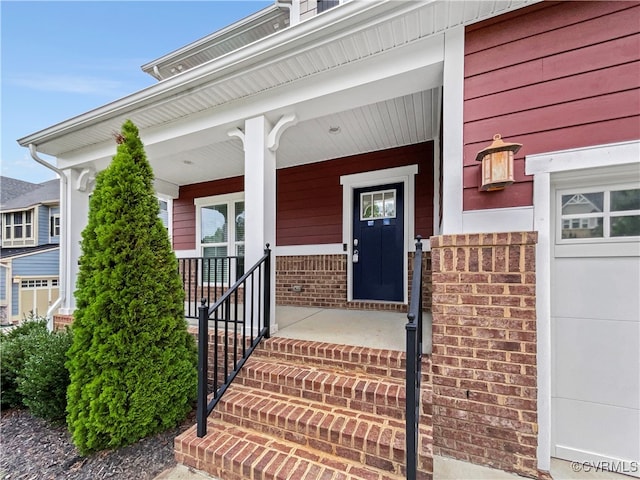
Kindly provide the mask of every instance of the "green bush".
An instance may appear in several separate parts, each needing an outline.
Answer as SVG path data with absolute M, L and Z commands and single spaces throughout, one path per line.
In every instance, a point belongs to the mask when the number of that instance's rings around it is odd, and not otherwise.
M 70 384 L 68 390 L 67 421 L 74 442 L 82 454 L 125 445 L 177 425 L 191 410 L 197 387 L 197 358 L 194 339 L 188 332 L 184 314 L 184 293 L 176 259 L 166 230 L 159 218 L 159 207 L 152 184 L 153 175 L 135 124 L 127 120 L 117 138 L 117 152 L 108 168 L 97 175 L 95 189 L 90 200 L 88 223 L 82 234 L 80 265 L 75 295 L 77 308 L 74 313 L 73 342 L 68 354 L 67 366 L 70 372 Z
M 18 327 L 5 334 L 0 334 L 0 403 L 3 408 L 24 406 L 22 394 L 18 390 L 18 380 L 22 374 L 26 362 L 29 356 L 37 349 L 37 345 L 41 338 L 47 335 L 46 321 L 36 317 L 31 317 Z
M 69 373 L 65 365 L 67 358 L 67 352 L 71 345 L 72 337 L 69 329 L 62 331 L 37 335 L 35 339 L 33 351 L 26 358 L 22 372 L 18 377 L 18 391 L 22 396 L 23 403 L 34 416 L 57 422 L 65 419 L 67 402 L 66 393 L 69 382 Z

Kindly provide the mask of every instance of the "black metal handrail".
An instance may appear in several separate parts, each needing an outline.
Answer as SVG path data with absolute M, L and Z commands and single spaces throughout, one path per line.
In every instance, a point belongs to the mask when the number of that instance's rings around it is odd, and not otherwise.
M 407 356 L 406 361 L 406 458 L 407 464 L 406 476 L 407 480 L 415 480 L 417 475 L 418 430 L 419 430 L 422 347 L 422 294 L 423 290 L 422 271 L 422 249 L 421 236 L 416 236 L 416 249 L 413 267 L 413 275 L 408 317 L 408 322 L 406 326 Z
M 206 435 L 207 418 L 254 350 L 263 338 L 269 338 L 270 333 L 271 287 L 271 250 L 267 244 L 262 258 L 236 281 L 212 306 L 207 307 L 207 299 L 203 298 L 199 307 L 198 324 L 198 391 L 196 420 L 198 438 Z M 209 349 L 213 352 L 213 364 L 209 363 Z M 213 332 L 213 343 L 210 342 L 210 332 Z M 211 393 L 213 397 L 207 403 L 207 398 Z
M 185 293 L 185 318 L 198 319 L 198 308 L 202 298 L 206 299 L 209 304 L 215 303 L 234 282 L 244 274 L 244 257 L 238 256 L 229 256 L 221 257 L 195 257 L 179 258 L 179 272 L 181 276 Z

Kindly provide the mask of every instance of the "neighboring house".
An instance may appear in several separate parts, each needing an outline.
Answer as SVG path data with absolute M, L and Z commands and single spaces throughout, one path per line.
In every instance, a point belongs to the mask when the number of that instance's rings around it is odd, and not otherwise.
M 2 203 L 0 207 L 0 242 L 0 302 L 2 321 L 15 323 L 32 314 L 45 316 L 49 308 L 58 298 L 59 272 L 60 216 L 60 180 L 52 180 L 39 184 L 35 184 L 7 177 L 0 177 L 0 189 L 2 193 Z
M 255 264 L 267 242 L 275 248 L 275 304 L 364 309 L 406 309 L 415 235 L 421 235 L 433 261 L 423 306 L 433 309 L 434 452 L 531 476 L 549 470 L 551 456 L 579 461 L 640 462 L 640 167 L 640 6 L 637 2 L 425 1 L 293 1 L 274 4 L 250 17 L 143 66 L 158 84 L 18 140 L 54 157 L 66 176 L 65 191 L 72 212 L 62 289 L 71 292 L 76 279 L 80 234 L 85 224 L 92 177 L 107 165 L 116 150 L 111 134 L 128 118 L 137 124 L 156 175 L 156 190 L 170 202 L 172 240 L 177 256 L 245 255 L 245 265 Z M 499 132 L 505 141 L 523 144 L 515 156 L 513 184 L 499 191 L 484 191 L 476 155 Z M 64 295 L 63 313 L 73 315 L 75 302 L 70 293 Z

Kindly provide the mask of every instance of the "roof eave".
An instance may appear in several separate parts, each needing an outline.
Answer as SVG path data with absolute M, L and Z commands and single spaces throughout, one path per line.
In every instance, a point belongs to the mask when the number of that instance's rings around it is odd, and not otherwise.
M 227 37 L 241 35 L 252 28 L 256 22 L 260 22 L 265 17 L 270 17 L 281 10 L 276 4 L 274 4 L 217 31 L 149 62 L 141 66 L 142 70 L 160 80 L 163 80 L 154 74 L 154 68 L 173 63 L 191 55 L 202 49 L 214 44 L 224 41 Z
M 303 22 L 258 41 L 206 63 L 129 95 L 19 139 L 16 141 L 25 148 L 32 144 L 38 147 L 38 151 L 47 154 L 43 144 L 118 115 L 122 115 L 133 110 L 180 93 L 207 81 L 223 75 L 227 72 L 272 56 L 277 51 L 290 48 L 291 44 L 304 39 L 309 35 L 341 22 L 352 20 L 356 21 L 364 13 L 396 2 L 386 0 L 379 3 L 366 3 L 364 8 L 362 2 L 349 2 L 316 17 L 311 21 Z

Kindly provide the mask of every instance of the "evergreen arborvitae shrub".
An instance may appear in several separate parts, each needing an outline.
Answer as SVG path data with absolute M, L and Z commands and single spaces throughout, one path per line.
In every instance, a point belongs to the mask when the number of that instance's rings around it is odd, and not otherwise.
M 32 316 L 19 326 L 5 334 L 0 334 L 0 403 L 3 408 L 24 406 L 22 394 L 18 390 L 18 381 L 24 369 L 25 363 L 29 356 L 35 349 L 39 339 L 47 334 L 46 320 Z
M 197 357 L 194 339 L 188 332 L 184 312 L 184 295 L 176 258 L 171 248 L 168 234 L 159 217 L 159 205 L 152 186 L 153 174 L 135 125 L 127 120 L 117 138 L 117 152 L 108 168 L 97 176 L 95 189 L 90 200 L 88 223 L 82 234 L 80 265 L 75 295 L 77 306 L 72 327 L 73 342 L 68 354 L 70 384 L 68 389 L 67 422 L 75 444 L 82 454 L 127 445 L 147 436 L 177 425 L 191 410 L 197 387 Z
M 69 373 L 65 365 L 67 358 L 67 352 L 70 348 L 72 339 L 70 329 L 54 332 L 47 332 L 35 336 L 31 351 L 25 360 L 23 369 L 18 377 L 18 391 L 22 396 L 22 402 L 34 416 L 57 422 L 63 421 L 66 416 L 66 408 L 67 402 L 66 393 L 69 382 Z

